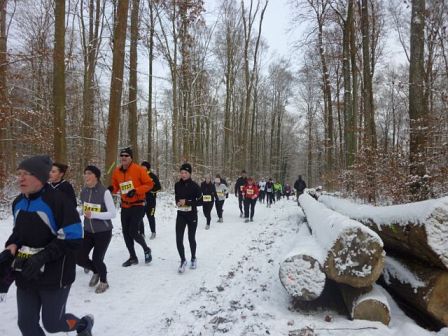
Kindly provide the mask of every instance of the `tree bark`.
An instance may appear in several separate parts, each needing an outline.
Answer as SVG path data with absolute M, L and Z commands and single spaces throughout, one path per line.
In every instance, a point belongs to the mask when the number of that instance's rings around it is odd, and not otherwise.
M 448 271 L 435 269 L 408 259 L 393 257 L 387 257 L 386 260 L 383 275 L 384 281 L 388 289 L 403 300 L 424 314 L 429 316 L 444 325 L 448 327 Z
M 7 128 L 9 124 L 9 100 L 7 86 L 7 44 L 6 25 L 7 15 L 6 11 L 8 0 L 0 0 L 0 189 L 2 189 L 6 180 L 7 170 L 8 172 L 7 147 Z
M 137 162 L 139 161 L 138 138 L 137 92 L 138 92 L 137 70 L 138 58 L 138 39 L 140 0 L 132 0 L 131 18 L 130 37 L 130 51 L 129 58 L 130 62 L 129 77 L 129 109 L 128 130 L 131 147 L 133 148 L 133 159 Z
M 425 0 L 412 0 L 410 51 L 409 86 L 409 107 L 410 129 L 410 150 L 409 154 L 410 164 L 410 173 L 413 179 L 410 185 L 410 189 L 415 201 L 428 198 L 424 177 L 426 173 L 426 154 L 428 126 L 427 120 L 428 116 L 427 102 L 425 100 L 425 84 L 424 61 L 425 35 L 424 37 L 425 25 Z
M 55 25 L 55 38 L 53 56 L 53 97 L 54 119 L 54 157 L 57 162 L 67 162 L 66 153 L 65 106 L 65 1 L 60 1 L 56 0 L 54 5 Z
M 153 150 L 152 152 L 153 140 L 153 110 L 152 106 L 153 102 L 153 73 L 154 51 L 154 44 L 155 24 L 154 9 L 154 5 L 152 0 L 148 1 L 150 20 L 150 30 L 148 38 L 149 38 L 149 57 L 148 64 L 149 68 L 148 91 L 148 106 L 147 111 L 148 115 L 147 144 L 147 159 L 152 163 L 152 158 Z
M 121 106 L 123 81 L 124 61 L 125 46 L 128 14 L 129 0 L 120 0 L 118 3 L 117 14 L 114 31 L 113 57 L 112 64 L 112 70 L 110 92 L 108 123 L 106 141 L 106 184 L 110 183 L 111 173 L 115 164 L 118 148 L 118 141 Z

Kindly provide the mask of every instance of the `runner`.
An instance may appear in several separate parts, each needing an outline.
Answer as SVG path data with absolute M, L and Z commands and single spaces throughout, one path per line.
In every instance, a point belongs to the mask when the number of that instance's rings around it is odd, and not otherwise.
M 244 214 L 243 213 L 243 197 L 242 190 L 244 186 L 247 182 L 247 175 L 245 170 L 242 170 L 241 175 L 237 180 L 235 184 L 235 197 L 238 197 L 238 203 L 240 211 L 240 217 L 242 218 Z
M 206 230 L 210 229 L 211 216 L 211 212 L 213 207 L 214 201 L 216 198 L 216 192 L 215 185 L 211 182 L 211 178 L 209 174 L 205 176 L 205 182 L 204 180 L 201 184 L 201 188 L 203 204 L 203 212 L 207 222 L 205 228 Z
M 71 199 L 64 193 L 54 189 L 47 183 L 52 163 L 48 156 L 36 156 L 23 160 L 19 165 L 17 171 L 19 188 L 21 193 L 13 202 L 14 225 L 12 233 L 5 243 L 5 247 L 14 259 L 12 266 L 15 272 L 17 291 L 17 304 L 18 326 L 23 336 L 45 335 L 39 320 L 47 331 L 52 333 L 76 331 L 78 336 L 90 336 L 93 325 L 93 316 L 87 315 L 80 319 L 74 315 L 66 312 L 66 306 L 71 286 L 75 279 L 76 268 L 75 257 L 75 252 L 82 244 L 82 227 L 79 215 L 72 203 Z
M 95 291 L 97 294 L 105 292 L 109 288 L 109 284 L 107 280 L 107 268 L 104 262 L 104 258 L 112 237 L 112 229 L 113 227 L 111 219 L 115 218 L 116 214 L 116 210 L 112 196 L 109 190 L 104 187 L 100 181 L 101 173 L 97 166 L 89 165 L 84 170 L 85 187 L 81 191 L 82 212 L 84 216 L 84 237 L 82 247 L 78 254 L 77 261 L 78 265 L 92 271 L 93 275 L 89 283 L 90 287 L 96 287 Z M 88 256 L 93 248 L 92 260 Z
M 176 230 L 176 240 L 177 248 L 181 261 L 178 270 L 179 273 L 184 273 L 187 265 L 183 240 L 185 230 L 188 226 L 188 237 L 191 254 L 191 259 L 190 268 L 195 270 L 197 266 L 196 251 L 197 246 L 195 237 L 197 226 L 197 206 L 203 205 L 201 203 L 202 194 L 199 185 L 191 179 L 192 168 L 189 163 L 184 163 L 180 168 L 180 180 L 175 185 L 175 199 L 177 207 Z
M 144 168 L 132 161 L 132 157 L 133 153 L 131 148 L 127 147 L 120 150 L 120 157 L 121 165 L 114 170 L 112 177 L 112 181 L 113 193 L 121 192 L 121 215 L 122 231 L 126 246 L 129 252 L 129 258 L 121 266 L 128 267 L 132 265 L 138 264 L 138 259 L 134 247 L 134 241 L 143 247 L 145 263 L 149 264 L 152 260 L 151 250 L 147 245 L 143 236 L 139 231 L 141 223 L 145 214 L 145 201 L 146 193 L 153 189 L 154 183 L 149 176 Z
M 150 191 L 146 193 L 146 197 L 145 212 L 148 219 L 149 224 L 151 232 L 150 240 L 157 238 L 156 237 L 156 227 L 155 214 L 157 193 L 161 190 L 161 185 L 157 175 L 152 172 L 150 162 L 144 161 L 140 165 L 146 169 L 148 174 L 154 183 L 154 187 Z M 142 219 L 140 229 L 140 233 L 144 236 L 144 223 Z
M 216 194 L 217 195 L 215 203 L 218 217 L 218 222 L 223 222 L 223 207 L 225 200 L 228 196 L 228 190 L 227 185 L 223 183 L 221 178 L 219 174 L 217 174 L 214 181 L 215 184 Z

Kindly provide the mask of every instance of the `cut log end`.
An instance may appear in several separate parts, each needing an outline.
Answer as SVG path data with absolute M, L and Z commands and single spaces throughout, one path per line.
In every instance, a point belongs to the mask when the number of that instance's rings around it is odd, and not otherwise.
M 378 321 L 388 326 L 390 322 L 390 313 L 388 307 L 383 303 L 377 300 L 373 299 L 368 299 L 359 303 L 354 307 L 353 312 L 353 319 L 357 319 L 373 321 Z
M 328 277 L 339 283 L 343 283 L 358 288 L 370 286 L 379 278 L 382 272 L 384 264 L 384 253 L 381 241 L 370 235 L 363 230 L 358 228 L 346 231 L 333 246 L 325 263 L 325 272 Z
M 437 278 L 434 284 L 431 292 L 428 299 L 428 311 L 431 315 L 435 317 L 446 326 L 448 326 L 448 273 L 443 272 L 445 273 Z
M 309 301 L 314 300 L 320 296 L 325 286 L 326 277 L 319 262 L 311 256 L 303 255 L 297 255 L 286 259 L 280 265 L 279 275 L 281 283 L 289 294 L 296 299 L 304 301 Z

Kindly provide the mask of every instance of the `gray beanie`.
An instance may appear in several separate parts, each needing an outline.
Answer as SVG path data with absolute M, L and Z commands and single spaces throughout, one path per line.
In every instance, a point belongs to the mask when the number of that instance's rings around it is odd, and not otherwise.
M 45 155 L 35 156 L 26 159 L 22 161 L 19 165 L 17 169 L 22 169 L 27 171 L 33 175 L 38 179 L 44 184 L 48 182 L 50 171 L 52 167 L 52 161 L 49 156 Z

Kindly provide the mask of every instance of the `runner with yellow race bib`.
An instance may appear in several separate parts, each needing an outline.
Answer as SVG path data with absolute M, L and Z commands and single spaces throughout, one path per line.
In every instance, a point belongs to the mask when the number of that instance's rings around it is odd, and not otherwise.
M 203 204 L 203 212 L 207 222 L 205 228 L 206 230 L 210 229 L 211 217 L 211 213 L 214 203 L 215 198 L 217 198 L 215 187 L 211 180 L 211 176 L 210 175 L 206 175 L 205 177 L 205 181 L 201 183 L 201 187 Z

